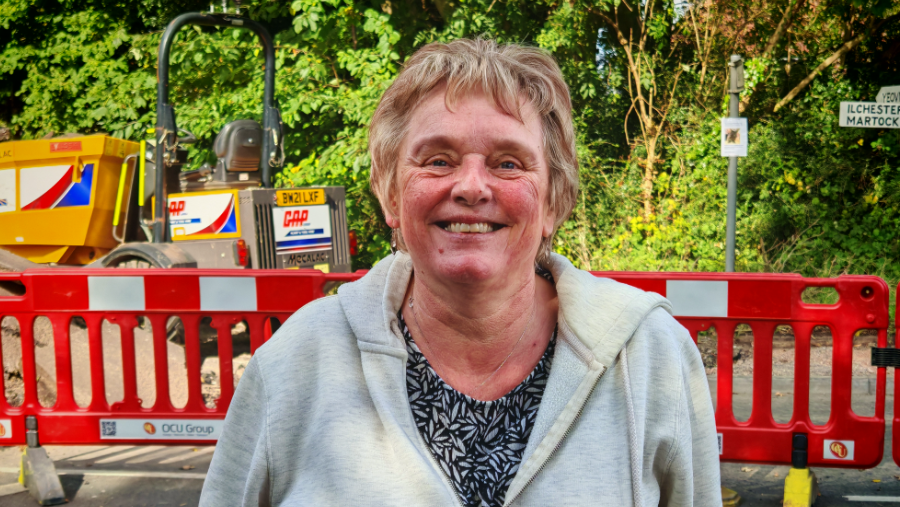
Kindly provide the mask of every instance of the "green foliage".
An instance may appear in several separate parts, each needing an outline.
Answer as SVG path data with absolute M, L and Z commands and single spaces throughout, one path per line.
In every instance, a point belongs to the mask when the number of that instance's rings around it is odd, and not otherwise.
M 281 75 L 295 76 L 286 87 L 292 87 L 282 105 L 284 121 L 292 135 L 285 141 L 290 148 L 289 158 L 297 161 L 288 165 L 284 172 L 276 176 L 276 186 L 296 186 L 322 184 L 336 184 L 346 186 L 348 193 L 348 208 L 351 226 L 363 232 L 361 262 L 371 264 L 388 253 L 387 230 L 380 218 L 380 210 L 368 187 L 367 125 L 382 94 L 391 83 L 399 68 L 400 57 L 395 48 L 401 37 L 389 22 L 390 16 L 372 9 L 356 12 L 352 3 L 338 1 L 331 4 L 302 0 L 293 3 L 292 10 L 297 13 L 293 25 L 295 33 L 286 35 L 280 42 L 287 52 L 304 57 L 281 67 Z M 357 42 L 348 48 L 338 42 L 350 38 Z
M 274 180 L 278 187 L 327 184 L 346 186 L 351 229 L 358 231 L 362 252 L 355 267 L 370 266 L 388 252 L 388 232 L 368 185 L 367 125 L 378 102 L 408 56 L 424 43 L 479 36 L 540 46 L 554 53 L 571 88 L 579 147 L 581 191 L 575 212 L 558 233 L 556 248 L 584 268 L 598 269 L 711 271 L 724 269 L 726 160 L 719 156 L 719 118 L 726 109 L 726 55 L 736 51 L 745 57 L 746 81 L 742 107 L 751 124 L 750 154 L 739 162 L 737 267 L 746 271 L 795 271 L 812 277 L 864 272 L 900 280 L 900 138 L 895 131 L 838 128 L 837 111 L 841 100 L 873 100 L 879 86 L 900 84 L 898 8 L 889 0 L 842 0 L 801 6 L 779 40 L 774 30 L 797 0 L 686 3 L 669 0 L 576 0 L 571 2 L 470 0 L 294 0 L 253 0 L 244 13 L 268 26 L 276 41 L 276 94 L 285 123 L 287 164 Z M 207 3 L 149 1 L 139 5 L 113 0 L 8 0 L 0 4 L 0 121 L 19 138 L 36 138 L 52 132 L 106 132 L 137 141 L 155 124 L 156 53 L 162 28 L 179 12 L 206 10 Z M 264 71 L 257 41 L 248 31 L 189 27 L 180 33 L 173 46 L 170 93 L 180 126 L 194 132 L 201 141 L 190 152 L 191 168 L 212 160 L 211 142 L 224 123 L 241 118 L 260 119 Z M 861 44 L 819 75 L 776 113 L 773 107 L 843 42 L 861 33 L 869 34 Z M 638 89 L 650 107 L 641 113 Z

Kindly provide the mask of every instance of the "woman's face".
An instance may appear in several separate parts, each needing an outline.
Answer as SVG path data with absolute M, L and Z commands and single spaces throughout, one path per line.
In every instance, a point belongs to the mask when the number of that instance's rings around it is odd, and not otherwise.
M 548 207 L 549 170 L 545 160 L 540 120 L 529 105 L 523 101 L 523 123 L 497 109 L 480 93 L 458 101 L 452 113 L 445 105 L 445 92 L 442 88 L 437 90 L 413 112 L 407 137 L 401 146 L 398 173 L 399 198 L 391 201 L 393 211 L 385 209 L 390 227 L 400 227 L 406 244 L 418 273 L 463 283 L 506 279 L 507 275 L 518 272 L 531 272 L 540 241 L 552 233 L 554 218 Z

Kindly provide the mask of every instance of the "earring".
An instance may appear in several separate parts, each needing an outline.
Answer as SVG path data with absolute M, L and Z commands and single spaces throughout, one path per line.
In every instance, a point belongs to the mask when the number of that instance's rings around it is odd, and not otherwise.
M 390 246 L 391 252 L 392 254 L 396 254 L 397 250 L 397 240 L 398 230 L 396 228 L 392 229 L 392 230 Z

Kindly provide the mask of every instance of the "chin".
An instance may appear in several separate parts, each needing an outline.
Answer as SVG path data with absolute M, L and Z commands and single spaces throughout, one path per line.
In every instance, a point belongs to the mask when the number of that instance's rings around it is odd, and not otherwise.
M 463 254 L 444 259 L 438 259 L 433 265 L 434 273 L 443 278 L 461 283 L 476 283 L 490 280 L 504 273 L 510 266 L 507 262 L 496 259 L 488 260 L 484 254 Z

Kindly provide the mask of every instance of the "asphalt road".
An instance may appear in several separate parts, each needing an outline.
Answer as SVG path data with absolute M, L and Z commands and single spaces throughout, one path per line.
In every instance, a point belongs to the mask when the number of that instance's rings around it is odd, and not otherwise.
M 160 506 L 192 506 L 197 504 L 214 447 L 108 446 L 74 447 L 47 446 L 48 453 L 55 462 L 72 507 Z M 886 433 L 884 459 L 880 466 L 870 470 L 814 469 L 819 481 L 821 494 L 816 503 L 818 507 L 857 505 L 861 506 L 900 505 L 900 467 L 893 463 L 891 455 L 891 431 L 889 422 Z M 740 492 L 745 507 L 781 506 L 784 480 L 789 467 L 727 463 L 722 465 L 722 484 Z M 31 507 L 38 504 L 16 483 L 19 454 L 19 448 L 0 448 L 0 505 L 7 507 Z M 852 408 L 862 416 L 874 413 L 874 380 L 855 379 Z M 777 420 L 785 421 L 790 419 L 792 394 L 791 381 L 784 379 L 774 379 L 773 391 L 782 395 L 773 397 L 773 413 Z M 814 421 L 828 421 L 829 379 L 815 379 L 811 391 L 812 417 Z M 738 417 L 747 417 L 750 412 L 750 382 L 746 379 L 735 379 L 735 411 Z M 893 401 L 892 379 L 888 378 L 887 420 L 891 421 Z M 870 501 L 857 502 L 849 498 L 855 496 L 868 497 Z M 883 497 L 895 497 L 892 503 Z
M 891 454 L 891 420 L 893 416 L 893 379 L 889 375 L 886 402 L 886 426 L 884 457 L 879 467 L 867 470 L 824 468 L 813 468 L 819 483 L 820 495 L 815 503 L 816 507 L 900 505 L 900 468 L 893 461 Z M 790 467 L 734 463 L 723 463 L 721 467 L 722 484 L 738 492 L 743 499 L 742 506 L 748 507 L 782 506 L 784 481 Z M 811 418 L 814 423 L 823 424 L 828 420 L 830 400 L 830 378 L 813 379 L 810 392 Z M 858 415 L 872 416 L 875 410 L 874 379 L 854 379 L 851 405 Z M 790 419 L 793 391 L 790 379 L 774 378 L 772 390 L 783 395 L 773 397 L 773 415 L 780 423 Z M 735 412 L 738 418 L 747 418 L 750 413 L 750 382 L 746 379 L 735 379 Z
M 193 506 L 197 504 L 214 447 L 164 446 L 80 446 L 76 447 L 46 446 L 48 454 L 54 461 L 70 505 L 90 507 Z M 7 507 L 33 507 L 38 505 L 17 482 L 20 448 L 0 448 L 0 505 Z

